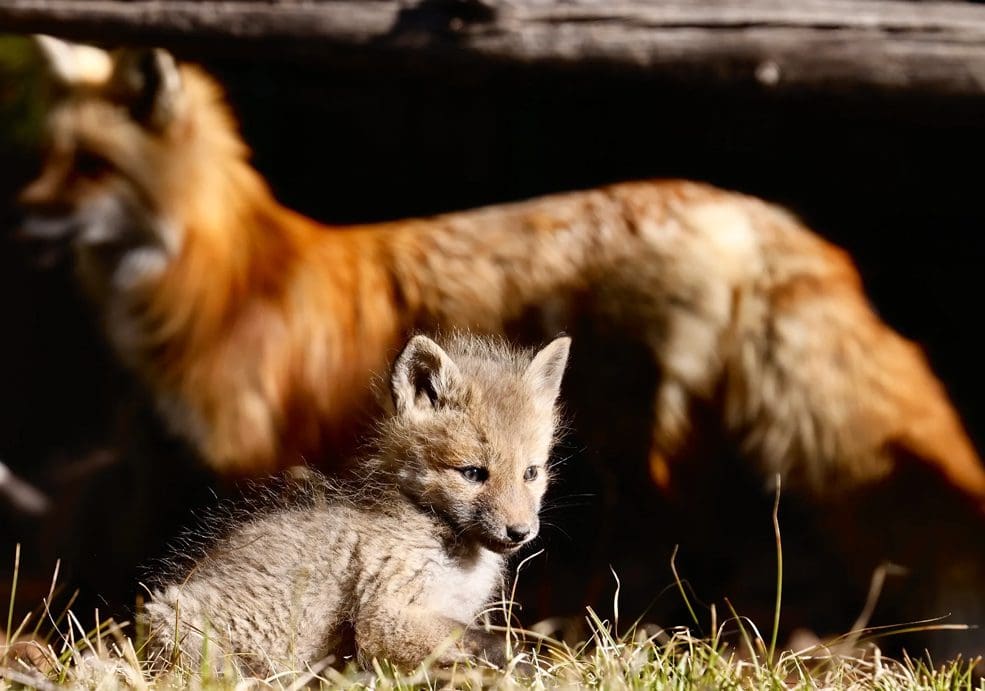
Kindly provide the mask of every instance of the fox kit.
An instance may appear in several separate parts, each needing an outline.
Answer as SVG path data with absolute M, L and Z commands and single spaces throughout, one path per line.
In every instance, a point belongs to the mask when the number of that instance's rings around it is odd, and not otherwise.
M 866 534 L 873 544 L 846 548 L 853 560 L 890 558 L 930 570 L 945 555 L 911 547 L 905 515 L 870 513 L 869 489 L 892 491 L 899 476 L 916 477 L 912 488 L 934 488 L 942 506 L 967 506 L 977 531 L 985 504 L 985 471 L 955 411 L 920 350 L 883 323 L 869 306 L 851 259 L 783 210 L 757 199 L 685 181 L 631 183 L 428 218 L 342 228 L 322 226 L 279 205 L 252 167 L 216 85 L 202 73 L 159 50 L 102 51 L 46 39 L 46 51 L 61 91 L 49 117 L 51 149 L 40 176 L 22 192 L 26 233 L 72 243 L 79 277 L 98 307 L 119 356 L 146 382 L 169 426 L 193 443 L 207 463 L 224 474 L 259 474 L 309 457 L 333 472 L 361 423 L 371 416 L 369 373 L 380 369 L 408 332 L 459 327 L 532 341 L 563 330 L 575 336 L 582 354 L 569 379 L 576 433 L 593 449 L 610 444 L 615 491 L 605 521 L 639 495 L 648 479 L 687 510 L 702 505 L 693 493 L 734 466 L 705 464 L 724 448 L 763 486 L 782 476 L 784 491 L 839 524 L 829 530 L 844 544 Z M 891 554 L 875 525 L 895 536 L 901 552 Z M 982 602 L 982 587 L 971 585 L 974 601 Z M 622 360 L 625 369 L 610 377 L 611 367 Z M 673 521 L 682 531 L 691 520 Z
M 451 663 L 478 655 L 500 664 L 505 661 L 504 637 L 468 627 L 500 587 L 505 557 L 538 535 L 538 510 L 549 479 L 548 458 L 558 421 L 555 403 L 568 354 L 569 338 L 557 338 L 532 358 L 487 339 L 453 337 L 444 349 L 425 336 L 414 336 L 397 359 L 390 382 L 395 412 L 379 427 L 373 455 L 358 468 L 365 481 L 358 489 L 317 479 L 302 494 L 304 500 L 246 519 L 197 561 L 184 579 L 158 590 L 145 610 L 155 646 L 172 655 L 177 647 L 195 667 L 206 648 L 222 670 L 226 655 L 248 673 L 266 675 L 282 669 L 299 669 L 339 653 L 346 626 L 353 632 L 356 653 L 364 663 L 378 657 L 411 668 L 436 652 L 438 662 Z

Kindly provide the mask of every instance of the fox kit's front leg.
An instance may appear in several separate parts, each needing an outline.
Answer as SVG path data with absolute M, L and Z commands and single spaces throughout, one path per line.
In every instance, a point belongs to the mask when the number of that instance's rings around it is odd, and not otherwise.
M 481 658 L 501 667 L 508 661 L 505 636 L 470 627 L 466 624 L 435 613 L 423 607 L 408 607 L 401 609 L 381 609 L 368 616 L 360 617 L 355 627 L 355 641 L 360 661 L 365 665 L 373 659 L 387 660 L 403 669 L 413 669 L 429 658 L 441 665 L 448 666 L 477 658 Z

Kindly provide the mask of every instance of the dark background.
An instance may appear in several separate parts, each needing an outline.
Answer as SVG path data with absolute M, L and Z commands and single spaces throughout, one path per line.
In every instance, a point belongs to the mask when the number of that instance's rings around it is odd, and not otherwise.
M 984 366 L 978 332 L 983 279 L 985 208 L 980 180 L 985 151 L 985 98 L 878 92 L 772 90 L 754 83 L 702 85 L 683 75 L 656 78 L 590 66 L 577 70 L 545 67 L 487 66 L 447 71 L 399 60 L 311 67 L 262 51 L 233 54 L 186 47 L 182 56 L 201 61 L 225 86 L 257 165 L 283 203 L 320 220 L 335 223 L 379 220 L 446 211 L 623 180 L 652 177 L 686 177 L 759 196 L 791 208 L 818 232 L 849 250 L 857 261 L 875 307 L 887 322 L 925 348 L 979 446 L 985 427 Z M 54 496 L 56 511 L 43 521 L 7 513 L 0 548 L 0 569 L 13 566 L 13 544 L 23 542 L 22 603 L 47 591 L 55 556 L 63 557 L 63 581 L 84 590 L 83 599 L 115 612 L 133 599 L 133 574 L 189 516 L 187 506 L 211 502 L 211 479 L 199 472 L 186 450 L 161 432 L 129 377 L 117 368 L 64 265 L 42 271 L 5 232 L 0 235 L 0 459 Z M 36 155 L 23 148 L 11 148 L 0 161 L 0 187 L 7 199 L 34 170 Z

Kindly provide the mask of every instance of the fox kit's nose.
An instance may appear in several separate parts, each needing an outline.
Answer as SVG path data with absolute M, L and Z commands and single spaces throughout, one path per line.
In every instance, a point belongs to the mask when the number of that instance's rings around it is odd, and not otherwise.
M 531 532 L 531 527 L 527 525 L 506 526 L 506 534 L 509 541 L 519 544 L 520 543 L 527 539 Z

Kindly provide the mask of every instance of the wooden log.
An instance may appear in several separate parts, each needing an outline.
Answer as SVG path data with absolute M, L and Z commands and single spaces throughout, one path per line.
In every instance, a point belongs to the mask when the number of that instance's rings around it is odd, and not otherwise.
M 985 90 L 985 6 L 956 2 L 908 2 L 897 0 L 414 0 L 324 0 L 304 2 L 121 0 L 5 0 L 0 6 L 0 31 L 48 33 L 99 41 L 154 43 L 170 47 L 207 45 L 215 51 L 265 50 L 258 60 L 298 59 L 337 65 L 341 59 L 387 61 L 387 65 L 427 64 L 442 70 L 459 71 L 478 67 L 533 66 L 582 70 L 603 69 L 645 73 L 668 79 L 820 91 L 880 90 L 940 94 L 981 95 Z

